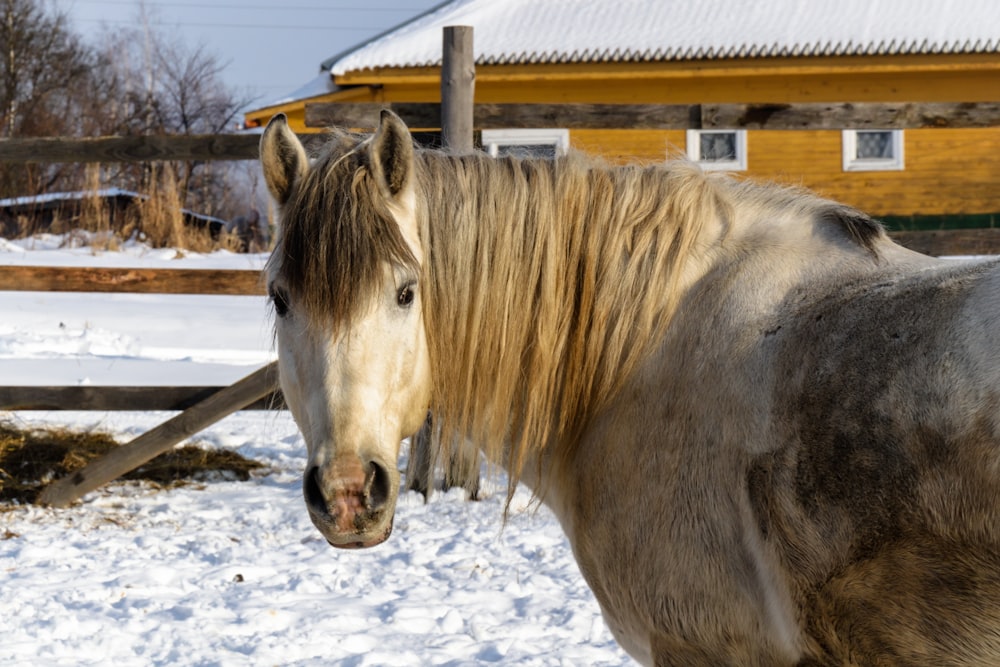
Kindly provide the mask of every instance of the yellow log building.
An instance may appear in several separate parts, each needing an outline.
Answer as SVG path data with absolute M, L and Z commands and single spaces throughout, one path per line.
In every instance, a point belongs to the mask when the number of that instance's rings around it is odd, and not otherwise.
M 993 0 L 770 0 L 766 2 L 651 0 L 452 0 L 371 41 L 325 62 L 319 79 L 286 100 L 246 113 L 246 126 L 262 126 L 274 113 L 285 112 L 296 132 L 318 131 L 305 126 L 306 103 L 439 102 L 441 30 L 446 25 L 473 25 L 476 57 L 475 96 L 476 103 L 593 103 L 685 105 L 724 103 L 1000 103 L 1000 3 Z M 553 143 L 559 150 L 565 145 L 616 160 L 656 161 L 685 154 L 711 167 L 755 178 L 802 185 L 882 217 L 896 226 L 1000 226 L 1000 128 L 740 130 L 560 130 L 532 134 L 517 130 L 483 133 L 483 145 Z

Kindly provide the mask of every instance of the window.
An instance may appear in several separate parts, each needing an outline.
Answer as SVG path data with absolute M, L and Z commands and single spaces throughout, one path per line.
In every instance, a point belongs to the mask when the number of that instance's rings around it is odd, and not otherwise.
M 688 130 L 686 138 L 687 154 L 690 159 L 697 162 L 706 170 L 719 170 L 742 171 L 747 169 L 746 130 Z
M 482 130 L 481 137 L 483 149 L 494 157 L 509 155 L 521 157 L 547 157 L 552 158 L 566 153 L 569 146 L 569 131 L 565 129 L 504 129 L 502 130 Z
M 903 130 L 842 130 L 843 171 L 881 171 L 904 170 L 903 150 Z

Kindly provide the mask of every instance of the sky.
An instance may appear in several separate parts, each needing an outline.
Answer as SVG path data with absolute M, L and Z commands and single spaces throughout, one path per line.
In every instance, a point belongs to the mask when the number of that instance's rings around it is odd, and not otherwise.
M 413 17 L 443 1 L 436 0 L 168 0 L 50 0 L 56 9 L 67 14 L 75 30 L 86 38 L 93 39 L 100 34 L 102 25 L 115 26 L 135 23 L 140 15 L 140 5 L 145 4 L 154 28 L 168 35 L 174 35 L 191 46 L 202 44 L 224 64 L 223 79 L 236 93 L 246 93 L 254 99 L 251 108 L 265 105 L 297 89 L 317 76 L 321 62 Z

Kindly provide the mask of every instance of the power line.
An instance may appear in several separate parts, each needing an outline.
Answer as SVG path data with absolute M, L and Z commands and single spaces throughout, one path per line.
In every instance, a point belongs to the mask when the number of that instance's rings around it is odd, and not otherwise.
M 248 24 L 191 22 L 185 21 L 175 22 L 164 20 L 152 20 L 149 25 L 164 27 L 230 28 L 239 29 L 283 29 L 306 30 L 339 31 L 351 32 L 360 31 L 379 31 L 384 30 L 385 26 L 366 27 L 362 26 L 347 26 L 343 25 L 333 26 L 300 25 L 280 24 Z M 134 25 L 136 21 L 130 20 L 96 19 L 75 19 L 79 22 L 125 25 Z
M 355 11 L 368 12 L 415 12 L 415 7 L 369 7 L 356 5 L 352 6 L 289 6 L 229 4 L 182 2 L 160 2 L 152 3 L 146 2 L 147 6 L 154 7 L 189 8 L 222 9 L 229 9 L 237 11 L 252 10 L 283 11 L 308 11 L 331 12 Z M 129 0 L 76 0 L 76 4 L 116 5 L 123 6 L 138 6 L 136 2 Z

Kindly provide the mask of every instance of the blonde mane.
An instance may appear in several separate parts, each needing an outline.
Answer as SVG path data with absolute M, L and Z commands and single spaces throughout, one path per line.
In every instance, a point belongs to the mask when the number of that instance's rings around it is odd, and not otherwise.
M 568 456 L 579 434 L 659 340 L 681 296 L 675 286 L 706 220 L 730 218 L 730 208 L 713 184 L 693 165 L 610 167 L 578 155 L 551 160 L 494 159 L 481 156 L 452 157 L 424 152 L 418 159 L 418 208 L 426 234 L 425 315 L 436 388 L 434 412 L 443 416 L 445 431 L 470 437 L 493 460 L 506 460 L 513 486 L 530 456 L 543 450 L 558 458 Z
M 575 153 L 555 160 L 451 156 L 440 152 L 417 151 L 414 166 L 418 222 L 426 255 L 421 276 L 425 322 L 435 388 L 432 410 L 441 423 L 443 446 L 470 438 L 493 460 L 507 462 L 511 494 L 528 459 L 569 458 L 580 434 L 661 340 L 681 297 L 680 279 L 705 228 L 730 229 L 738 201 L 765 211 L 794 205 L 816 222 L 830 222 L 853 241 L 871 250 L 882 231 L 876 223 L 852 210 L 797 191 L 744 184 L 706 176 L 697 166 L 684 162 L 647 166 L 610 166 Z M 298 302 L 326 325 L 345 322 L 374 295 L 385 262 L 415 268 L 415 262 L 373 180 L 362 144 L 345 151 L 346 138 L 338 134 L 332 149 L 318 159 L 286 208 L 275 267 Z

